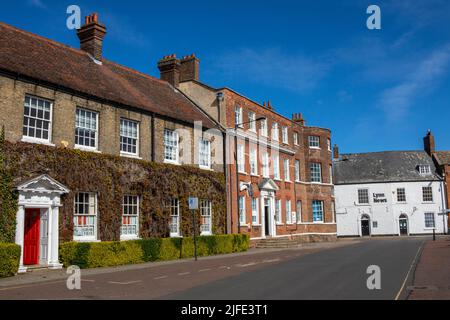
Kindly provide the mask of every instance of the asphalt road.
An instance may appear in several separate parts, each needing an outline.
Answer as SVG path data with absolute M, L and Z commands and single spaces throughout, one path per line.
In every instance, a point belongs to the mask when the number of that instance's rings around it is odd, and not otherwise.
M 315 299 L 395 299 L 399 292 L 418 252 L 425 239 L 421 238 L 365 239 L 356 243 L 352 242 L 320 245 L 308 248 L 276 251 L 208 258 L 203 258 L 198 261 L 185 261 L 167 264 L 120 268 L 106 273 L 91 273 L 82 270 L 82 290 L 67 290 L 65 278 L 48 282 L 0 287 L 0 299 L 161 299 L 216 300 Z M 368 290 L 366 283 L 369 276 L 366 271 L 369 265 L 378 265 L 381 269 L 381 290 Z
M 347 299 L 368 300 L 385 299 L 392 300 L 397 298 L 410 269 L 424 240 L 415 238 L 372 239 L 353 245 L 322 251 L 287 261 L 281 264 L 261 269 L 193 288 L 189 290 L 163 297 L 163 299 L 208 299 L 261 300 L 312 300 L 323 299 L 342 300 Z M 375 264 L 381 268 L 381 290 L 368 290 L 367 285 L 368 274 L 367 267 Z

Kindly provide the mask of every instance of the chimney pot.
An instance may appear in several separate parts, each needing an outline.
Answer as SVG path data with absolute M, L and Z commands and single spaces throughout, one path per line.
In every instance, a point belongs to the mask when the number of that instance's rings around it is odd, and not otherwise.
M 337 160 L 338 160 L 340 156 L 339 153 L 339 149 L 337 145 L 335 144 L 333 148 L 333 158 Z
M 160 71 L 160 79 L 168 82 L 175 87 L 179 87 L 180 77 L 180 67 L 181 65 L 180 60 L 176 58 L 176 54 L 172 54 L 163 57 L 158 63 L 158 68 Z
M 424 149 L 431 157 L 435 152 L 435 140 L 434 136 L 431 131 L 432 130 L 428 130 L 428 132 L 426 136 L 424 138 Z
M 95 60 L 102 61 L 102 54 L 103 40 L 106 34 L 106 27 L 98 22 L 98 14 L 94 13 L 85 17 L 85 25 L 80 28 L 77 32 L 80 42 L 80 48 L 84 51 L 91 55 Z

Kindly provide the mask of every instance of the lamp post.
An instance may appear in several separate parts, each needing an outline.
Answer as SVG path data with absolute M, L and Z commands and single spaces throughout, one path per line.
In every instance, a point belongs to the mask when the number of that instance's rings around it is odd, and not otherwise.
M 246 122 L 240 123 L 236 123 L 234 127 L 235 143 L 235 150 L 234 154 L 235 162 L 235 171 L 236 187 L 237 207 L 238 227 L 238 231 L 239 235 L 241 233 L 240 228 L 240 221 L 239 202 L 239 197 L 240 191 L 239 180 L 238 159 L 238 154 L 237 156 L 238 149 L 238 145 L 237 132 L 238 128 L 244 125 L 244 124 L 248 124 L 265 120 L 267 119 L 264 117 L 260 117 L 256 119 Z

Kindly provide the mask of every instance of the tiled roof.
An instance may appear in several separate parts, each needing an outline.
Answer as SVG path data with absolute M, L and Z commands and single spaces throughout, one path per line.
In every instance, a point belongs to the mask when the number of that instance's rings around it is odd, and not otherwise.
M 140 109 L 187 122 L 202 121 L 204 127 L 210 128 L 215 127 L 215 123 L 207 116 L 184 95 L 166 82 L 150 76 L 103 59 L 102 66 L 96 63 L 84 52 L 16 28 L 0 22 L 0 69 L 10 72 L 53 84 L 118 104 Z
M 450 165 L 450 151 L 439 151 L 435 153 L 435 157 L 440 165 Z
M 373 183 L 384 182 L 430 181 L 439 180 L 436 167 L 431 157 L 424 151 L 390 151 L 388 152 L 362 153 L 360 154 L 343 154 L 339 160 L 335 160 L 334 165 L 334 181 L 336 185 L 343 184 Z M 431 174 L 420 174 L 418 168 L 421 165 L 429 165 L 431 168 Z

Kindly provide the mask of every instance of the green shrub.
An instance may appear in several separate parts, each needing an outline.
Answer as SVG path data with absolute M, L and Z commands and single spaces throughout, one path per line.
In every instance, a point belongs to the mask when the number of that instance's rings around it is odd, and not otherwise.
M 0 243 L 0 278 L 7 277 L 15 275 L 18 271 L 20 259 L 21 250 L 20 246 L 14 244 L 4 243 Z
M 82 268 L 90 268 L 115 266 L 153 261 L 165 261 L 183 258 L 190 258 L 194 256 L 194 240 L 191 238 L 157 238 L 151 239 L 119 242 L 78 243 L 72 242 L 62 244 L 60 248 L 60 258 L 65 267 L 72 265 L 76 265 Z M 198 256 L 203 256 L 232 253 L 244 251 L 248 249 L 249 239 L 248 235 L 218 235 L 214 236 L 198 237 Z

